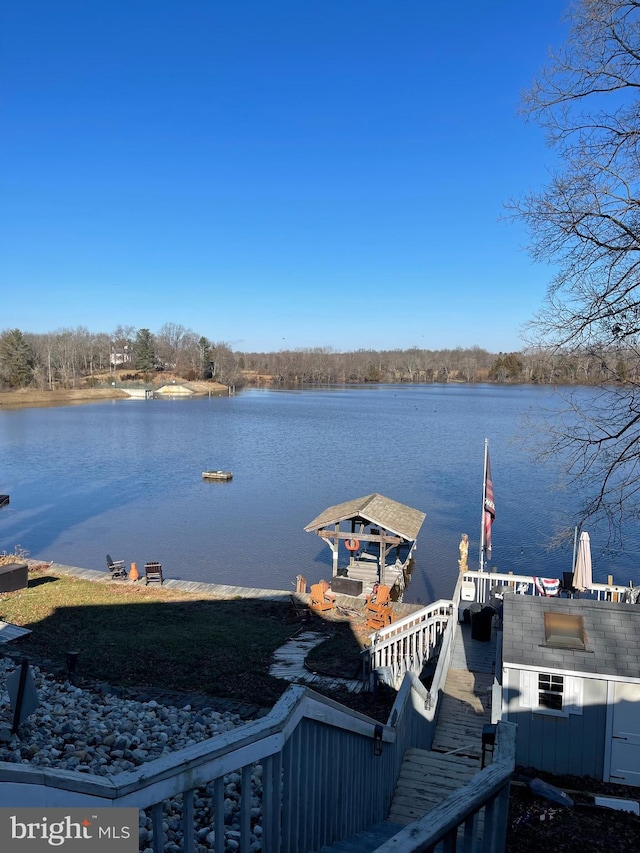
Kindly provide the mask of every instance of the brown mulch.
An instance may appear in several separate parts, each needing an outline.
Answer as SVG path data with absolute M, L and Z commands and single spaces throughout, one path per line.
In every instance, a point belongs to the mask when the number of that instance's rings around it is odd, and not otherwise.
M 538 777 L 568 793 L 574 802 L 574 807 L 565 807 L 534 795 L 526 785 L 516 784 L 511 785 L 506 853 L 575 853 L 631 853 L 640 850 L 640 817 L 632 813 L 593 806 L 593 794 L 636 800 L 640 797 L 640 789 L 619 785 L 612 785 L 588 778 L 569 776 L 560 777 L 527 769 L 525 773 L 517 773 L 515 779 Z

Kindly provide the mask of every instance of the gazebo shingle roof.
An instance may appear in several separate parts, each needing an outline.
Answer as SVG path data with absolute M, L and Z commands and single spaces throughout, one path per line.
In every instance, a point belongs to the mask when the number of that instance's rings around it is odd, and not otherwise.
M 415 540 L 426 517 L 425 513 L 375 493 L 348 501 L 328 508 L 304 528 L 309 533 L 354 518 L 361 518 L 371 524 L 385 529 L 404 539 L 411 541 Z

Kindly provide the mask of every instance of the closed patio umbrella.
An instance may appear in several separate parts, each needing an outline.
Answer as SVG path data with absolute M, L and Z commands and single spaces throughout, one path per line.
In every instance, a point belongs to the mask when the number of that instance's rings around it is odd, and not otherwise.
M 584 591 L 590 587 L 592 583 L 592 566 L 590 542 L 590 538 L 588 532 L 582 532 L 579 539 L 575 566 L 574 568 L 572 585 L 576 590 Z

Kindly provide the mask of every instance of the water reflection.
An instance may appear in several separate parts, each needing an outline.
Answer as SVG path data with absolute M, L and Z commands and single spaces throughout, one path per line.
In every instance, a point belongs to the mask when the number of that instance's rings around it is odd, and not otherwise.
M 11 505 L 0 513 L 0 547 L 9 550 L 18 542 L 38 558 L 104 570 L 106 552 L 139 566 L 152 559 L 162 562 L 166 576 L 221 583 L 292 589 L 297 573 L 313 582 L 331 573 L 330 551 L 317 536 L 303 532 L 304 525 L 329 506 L 375 492 L 426 512 L 407 600 L 428 601 L 450 594 L 457 572 L 458 545 L 462 531 L 470 534 L 469 566 L 478 564 L 484 437 L 489 437 L 497 508 L 492 565 L 503 569 L 554 577 L 571 568 L 571 542 L 559 551 L 547 552 L 545 545 L 556 531 L 570 524 L 574 498 L 560 487 L 558 467 L 535 465 L 515 440 L 522 415 L 554 402 L 551 391 L 546 388 L 446 385 L 438 386 L 383 386 L 284 392 L 252 389 L 230 398 L 199 398 L 188 400 L 112 401 L 79 407 L 16 410 L 0 413 L 1 491 L 11 493 Z M 620 556 L 613 565 L 598 555 L 598 533 L 591 530 L 595 578 L 603 580 L 611 573 L 621 583 L 640 579 L 631 556 Z M 231 469 L 235 479 L 227 483 L 202 481 L 203 469 Z M 627 546 L 632 552 L 638 543 L 638 530 L 627 532 Z

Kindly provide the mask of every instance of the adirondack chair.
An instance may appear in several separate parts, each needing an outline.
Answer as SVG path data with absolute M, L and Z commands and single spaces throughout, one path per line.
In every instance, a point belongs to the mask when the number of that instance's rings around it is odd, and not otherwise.
M 127 579 L 128 576 L 123 559 L 114 561 L 108 553 L 106 556 L 106 561 L 112 580 L 117 579 Z
M 310 592 L 309 605 L 311 609 L 317 612 L 324 612 L 335 608 L 335 594 L 330 592 L 329 584 L 325 581 L 322 581 L 317 584 L 311 585 Z
M 365 599 L 365 611 L 374 613 L 378 612 L 380 607 L 391 608 L 391 589 L 389 586 L 380 584 L 375 584 L 372 591 Z
M 381 606 L 377 612 L 370 612 L 367 617 L 365 624 L 370 630 L 378 630 L 390 624 L 394 621 L 394 614 L 392 608 L 389 606 Z
M 162 585 L 163 581 L 162 565 L 158 562 L 147 562 L 145 565 L 145 580 L 146 584 L 155 583 Z

